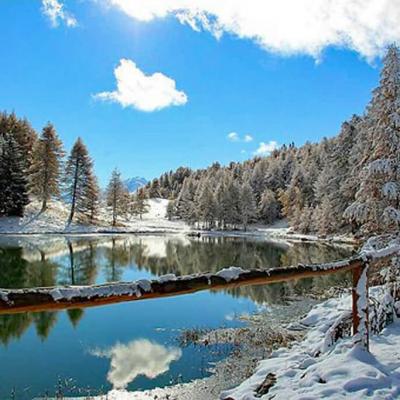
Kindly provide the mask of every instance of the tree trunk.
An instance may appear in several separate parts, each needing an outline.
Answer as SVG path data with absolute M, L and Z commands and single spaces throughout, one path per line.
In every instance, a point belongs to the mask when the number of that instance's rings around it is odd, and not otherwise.
M 47 209 L 47 200 L 45 197 L 42 202 L 42 205 L 40 213 L 42 213 L 46 211 Z
M 74 178 L 73 189 L 72 198 L 70 215 L 67 224 L 69 225 L 71 224 L 75 213 L 76 199 L 77 183 L 78 179 L 79 163 L 78 158 L 77 158 L 75 166 L 75 171 Z

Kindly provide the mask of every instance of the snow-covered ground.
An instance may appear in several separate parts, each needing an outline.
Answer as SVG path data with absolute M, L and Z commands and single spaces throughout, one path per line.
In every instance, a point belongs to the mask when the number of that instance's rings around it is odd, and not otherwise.
M 179 221 L 169 221 L 166 217 L 166 211 L 168 200 L 162 199 L 150 199 L 148 202 L 149 208 L 147 213 L 143 215 L 142 220 L 139 217 L 128 220 L 121 220 L 118 227 L 112 228 L 110 222 L 110 216 L 106 209 L 100 210 L 100 213 L 98 225 L 83 225 L 74 223 L 69 226 L 66 223 L 69 214 L 68 209 L 65 204 L 59 201 L 52 201 L 49 206 L 48 210 L 43 213 L 39 213 L 40 205 L 34 201 L 27 206 L 24 218 L 10 217 L 4 217 L 0 218 L 0 234 L 57 233 L 87 233 L 110 232 L 149 233 L 174 233 L 191 231 L 189 226 L 183 222 Z
M 162 389 L 155 389 L 143 392 L 131 392 L 114 390 L 103 396 L 97 397 L 98 400 L 167 400 L 210 400 L 214 399 L 247 400 L 269 399 L 280 400 L 359 399 L 392 400 L 400 398 L 400 320 L 389 326 L 379 335 L 370 336 L 370 354 L 358 346 L 354 346 L 351 338 L 342 339 L 334 346 L 328 347 L 325 338 L 328 330 L 341 314 L 351 309 L 351 299 L 349 294 L 343 297 L 328 300 L 314 307 L 310 313 L 297 324 L 292 325 L 293 329 L 306 329 L 305 338 L 291 347 L 277 350 L 267 359 L 261 362 L 253 375 L 239 386 L 218 395 L 212 390 L 215 382 L 209 378 Z M 268 375 L 273 384 L 265 394 L 257 394 L 257 390 L 263 383 Z M 379 296 L 381 289 L 376 287 L 372 291 L 373 295 Z
M 111 221 L 110 212 L 104 208 L 100 210 L 98 225 L 85 225 L 72 223 L 69 227 L 66 223 L 69 213 L 68 207 L 61 201 L 52 201 L 45 213 L 39 213 L 40 204 L 34 201 L 27 206 L 24 218 L 6 217 L 0 217 L 0 234 L 44 234 L 48 233 L 71 234 L 122 233 L 149 233 L 194 234 L 201 233 L 202 235 L 270 238 L 276 241 L 290 242 L 319 241 L 336 242 L 342 244 L 354 245 L 356 242 L 351 238 L 344 236 L 338 236 L 326 238 L 321 238 L 314 235 L 306 235 L 294 233 L 289 228 L 286 220 L 281 220 L 271 225 L 252 225 L 245 231 L 240 230 L 230 231 L 206 231 L 196 229 L 181 221 L 167 219 L 166 214 L 168 200 L 157 198 L 148 200 L 148 212 L 141 218 L 137 217 L 127 220 L 121 219 L 116 227 L 111 227 Z
M 342 312 L 351 309 L 351 300 L 350 295 L 342 298 L 329 300 L 315 307 L 301 323 L 310 328 L 303 341 L 294 345 L 291 349 L 282 349 L 274 352 L 270 358 L 261 362 L 255 374 L 236 388 L 222 394 L 221 398 L 231 398 L 237 400 L 249 400 L 274 398 L 275 400 L 284 399 L 363 399 L 367 398 L 376 399 L 395 399 L 400 397 L 400 321 L 388 326 L 380 335 L 371 336 L 370 347 L 370 354 L 359 346 L 354 346 L 351 338 L 341 340 L 331 348 L 326 348 L 325 334 Z M 256 396 L 255 390 L 262 384 L 268 374 L 275 374 L 276 382 L 264 396 Z

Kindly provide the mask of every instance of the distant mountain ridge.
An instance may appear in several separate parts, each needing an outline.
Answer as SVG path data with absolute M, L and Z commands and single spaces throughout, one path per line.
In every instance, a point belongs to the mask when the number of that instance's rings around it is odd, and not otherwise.
M 145 186 L 148 182 L 145 178 L 136 176 L 137 177 L 134 177 L 124 180 L 124 183 L 128 189 L 131 193 L 136 191 L 139 188 Z

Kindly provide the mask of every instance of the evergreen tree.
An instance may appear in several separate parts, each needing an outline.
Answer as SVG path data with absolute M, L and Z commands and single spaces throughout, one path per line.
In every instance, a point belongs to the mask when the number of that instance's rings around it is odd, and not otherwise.
M 92 183 L 93 175 L 93 164 L 87 149 L 82 140 L 78 138 L 73 147 L 69 156 L 66 164 L 64 182 L 65 180 L 65 192 L 67 200 L 70 202 L 70 214 L 68 220 L 68 226 L 73 220 L 76 214 L 78 215 L 80 222 L 86 220 L 90 207 L 90 187 Z
M 235 229 L 237 225 L 242 222 L 241 211 L 241 207 L 240 188 L 238 182 L 235 181 L 232 176 L 230 176 L 225 187 L 225 190 L 223 194 L 223 201 L 222 203 L 224 219 L 225 224 L 231 225 Z
M 245 182 L 241 187 L 240 196 L 240 211 L 241 221 L 245 230 L 247 230 L 248 223 L 252 221 L 256 218 L 257 212 L 255 198 L 251 187 L 249 183 Z
M 211 185 L 210 181 L 205 178 L 198 190 L 195 204 L 197 219 L 205 224 L 206 228 L 211 228 L 214 222 L 215 216 L 215 212 L 216 208 L 214 196 Z
M 106 198 L 107 206 L 111 207 L 112 213 L 112 226 L 116 226 L 118 217 L 124 213 L 124 200 L 126 189 L 122 181 L 120 172 L 116 169 L 113 170 L 109 183 L 106 190 Z
M 160 182 L 157 178 L 152 181 L 149 191 L 149 197 L 152 198 L 159 198 L 161 195 L 160 190 L 161 192 L 160 183 Z
M 265 189 L 261 197 L 258 208 L 258 215 L 261 220 L 262 221 L 267 224 L 270 224 L 279 218 L 280 214 L 280 208 L 279 203 L 276 198 L 275 193 L 269 189 Z
M 378 233 L 390 231 L 398 231 L 400 224 L 400 209 L 399 205 L 400 195 L 400 60 L 399 49 L 394 45 L 389 47 L 388 51 L 383 61 L 384 65 L 381 74 L 380 85 L 373 93 L 373 97 L 367 109 L 362 127 L 370 145 L 364 150 L 359 176 L 359 188 L 355 196 L 355 201 L 346 209 L 345 216 L 361 225 L 362 231 L 366 233 Z
M 168 220 L 172 220 L 175 217 L 176 213 L 176 209 L 175 200 L 172 198 L 170 198 L 168 203 L 166 211 L 166 215 L 168 219 Z
M 16 140 L 12 134 L 7 134 L 2 137 L 0 152 L 0 215 L 23 217 L 25 207 L 28 203 L 27 184 L 25 166 L 25 159 Z
M 142 219 L 143 215 L 144 214 L 148 212 L 148 208 L 146 192 L 143 188 L 140 188 L 134 197 L 132 210 L 133 214 L 138 215 L 139 215 L 140 219 Z
M 182 189 L 176 202 L 177 215 L 184 220 L 190 223 L 194 223 L 196 219 L 195 209 L 194 204 L 195 192 L 195 188 L 192 177 L 189 177 L 184 180 L 183 184 Z
M 62 147 L 62 143 L 58 137 L 53 125 L 49 123 L 49 124 L 45 126 L 39 139 L 36 143 L 33 149 L 32 163 L 30 169 L 30 192 L 38 198 L 42 203 L 42 212 L 46 210 L 48 201 L 54 196 L 60 196 L 60 187 L 61 161 L 64 154 Z
M 19 147 L 23 163 L 23 168 L 27 170 L 30 167 L 32 154 L 32 150 L 37 138 L 37 136 L 34 130 L 26 119 L 22 119 L 18 118 L 14 112 L 9 114 L 0 112 L 0 138 L 6 135 L 10 135 L 13 136 Z
M 100 190 L 97 179 L 93 174 L 89 174 L 87 182 L 87 204 L 85 214 L 87 216 L 89 224 L 94 224 L 98 215 L 100 206 Z

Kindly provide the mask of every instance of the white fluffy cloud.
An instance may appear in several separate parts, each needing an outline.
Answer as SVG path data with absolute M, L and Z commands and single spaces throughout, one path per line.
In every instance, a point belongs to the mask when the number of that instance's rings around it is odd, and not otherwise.
M 73 27 L 77 26 L 77 20 L 72 14 L 65 10 L 65 5 L 61 1 L 57 0 L 42 0 L 42 11 L 45 16 L 49 19 L 53 27 L 57 27 L 60 23 L 64 23 L 67 27 Z
M 150 112 L 162 109 L 173 105 L 178 106 L 187 103 L 187 95 L 182 91 L 177 91 L 175 81 L 167 76 L 159 72 L 149 75 L 142 72 L 132 60 L 125 59 L 121 59 L 119 65 L 115 68 L 114 73 L 117 83 L 117 90 L 109 92 L 102 92 L 94 95 L 95 99 L 108 101 L 117 102 L 124 107 L 132 107 L 142 111 Z
M 370 59 L 381 53 L 384 47 L 393 42 L 400 41 L 400 1 L 394 0 L 232 0 L 107 0 L 109 4 L 117 7 L 132 18 L 141 21 L 149 21 L 171 15 L 196 30 L 210 31 L 214 36 L 219 37 L 224 33 L 228 33 L 257 42 L 262 48 L 282 54 L 308 54 L 318 58 L 324 48 L 331 45 L 347 47 Z
M 228 140 L 233 141 L 237 141 L 239 140 L 239 136 L 236 132 L 232 132 L 227 135 Z
M 182 356 L 182 351 L 178 348 L 169 348 L 150 341 L 146 339 L 138 339 L 126 344 L 119 343 L 107 350 L 100 351 L 98 350 L 92 351 L 91 354 L 100 357 L 110 358 L 110 369 L 107 375 L 108 381 L 117 389 L 123 389 L 139 375 L 143 375 L 151 379 L 169 370 L 170 363 L 177 360 Z
M 247 143 L 252 141 L 253 139 L 253 137 L 251 135 L 247 134 L 242 137 L 244 138 L 241 138 L 239 134 L 236 132 L 230 132 L 227 136 L 228 140 L 232 141 L 233 142 L 239 142 L 237 141 L 247 142 Z
M 279 146 L 277 142 L 275 141 L 269 141 L 268 143 L 262 142 L 260 143 L 258 148 L 257 149 L 254 153 L 256 155 L 261 156 L 265 156 L 269 155 L 272 151 L 276 150 Z

